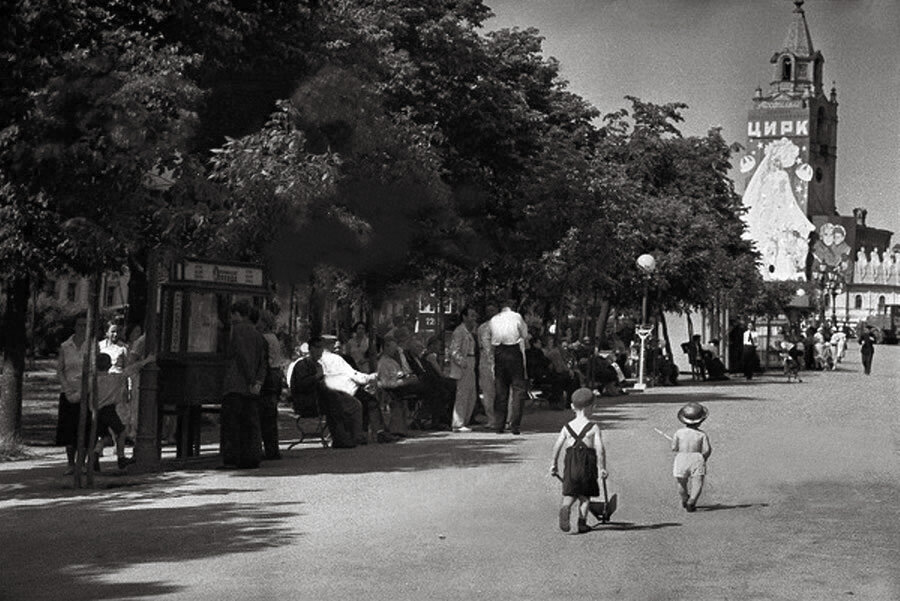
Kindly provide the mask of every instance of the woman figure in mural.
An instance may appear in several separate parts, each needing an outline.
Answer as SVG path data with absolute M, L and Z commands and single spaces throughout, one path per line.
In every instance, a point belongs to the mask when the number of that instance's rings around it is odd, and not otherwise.
M 749 208 L 745 218 L 747 225 L 747 235 L 755 241 L 762 256 L 765 278 L 772 280 L 800 279 L 804 276 L 809 234 L 815 229 L 796 200 L 788 170 L 798 162 L 799 148 L 786 137 L 766 145 L 765 155 L 750 180 L 743 197 L 743 204 Z

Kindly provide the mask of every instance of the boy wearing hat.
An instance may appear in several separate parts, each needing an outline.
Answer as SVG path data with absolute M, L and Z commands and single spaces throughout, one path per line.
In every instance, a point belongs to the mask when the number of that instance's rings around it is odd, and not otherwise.
M 578 500 L 578 534 L 591 530 L 586 523 L 590 497 L 599 495 L 598 476 L 607 479 L 605 450 L 601 436 L 599 425 L 591 421 L 588 416 L 593 406 L 595 398 L 593 391 L 587 388 L 579 388 L 571 395 L 571 403 L 576 416 L 563 427 L 554 446 L 550 475 L 558 478 L 558 458 L 561 450 L 565 447 L 565 456 L 563 478 L 563 494 L 559 512 L 559 528 L 565 532 L 570 531 L 571 507 Z
M 708 412 L 704 406 L 695 402 L 689 402 L 678 411 L 678 418 L 686 427 L 679 429 L 675 434 L 672 440 L 672 450 L 677 453 L 673 465 L 673 475 L 678 483 L 682 506 L 689 512 L 694 512 L 698 498 L 702 490 L 704 478 L 706 471 L 706 462 L 711 453 L 711 446 L 707 434 L 699 429 L 700 424 L 707 418 Z

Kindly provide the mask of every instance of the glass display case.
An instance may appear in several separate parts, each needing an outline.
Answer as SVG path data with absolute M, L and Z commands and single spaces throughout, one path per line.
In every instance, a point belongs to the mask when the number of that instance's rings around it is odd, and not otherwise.
M 200 420 L 202 412 L 217 412 L 221 404 L 230 329 L 230 308 L 235 301 L 246 299 L 254 306 L 262 308 L 270 295 L 261 266 L 243 264 L 215 262 L 189 259 L 177 264 L 173 270 L 173 277 L 161 287 L 160 342 L 157 361 L 160 370 L 158 394 L 161 417 L 163 412 L 177 415 L 178 456 L 198 455 L 200 444 Z

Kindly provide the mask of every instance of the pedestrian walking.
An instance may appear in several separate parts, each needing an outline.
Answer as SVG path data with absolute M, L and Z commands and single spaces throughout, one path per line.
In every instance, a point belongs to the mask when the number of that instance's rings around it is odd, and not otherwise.
M 706 463 L 712 451 L 708 435 L 698 428 L 708 416 L 708 410 L 702 404 L 691 402 L 683 406 L 678 413 L 678 419 L 686 426 L 677 431 L 672 439 L 672 451 L 677 452 L 673 465 L 673 474 L 678 485 L 678 491 L 681 498 L 682 506 L 689 512 L 695 511 L 697 501 L 702 491 L 707 468 Z
M 59 348 L 56 370 L 61 389 L 59 400 L 56 436 L 56 444 L 66 448 L 67 460 L 66 475 L 73 474 L 75 466 L 82 385 L 83 362 L 87 352 L 86 339 L 86 317 L 80 316 L 76 319 L 73 335 L 64 341 Z M 91 418 L 89 413 L 86 422 L 85 432 L 89 433 Z
M 486 320 L 477 328 L 477 340 L 479 352 L 478 375 L 478 383 L 480 390 L 488 428 L 494 430 L 498 427 L 494 406 L 495 402 L 494 354 L 491 340 L 490 319 L 499 311 L 494 303 L 489 302 L 486 306 L 485 313 Z
M 279 447 L 278 418 L 278 404 L 283 386 L 283 372 L 285 360 L 281 344 L 275 333 L 275 316 L 267 310 L 263 310 L 256 325 L 266 342 L 266 375 L 261 390 L 260 399 L 258 403 L 259 418 L 265 459 L 270 460 L 278 460 L 282 458 Z
M 508 298 L 503 304 L 501 311 L 490 320 L 491 343 L 494 350 L 495 404 L 495 431 L 499 434 L 503 433 L 505 421 L 508 421 L 511 432 L 515 435 L 519 434 L 524 404 L 527 393 L 527 385 L 525 367 L 525 345 L 528 339 L 528 328 L 522 316 L 511 308 L 515 305 L 513 298 Z
M 745 378 L 748 380 L 752 379 L 757 363 L 757 335 L 755 329 L 755 322 L 750 321 L 743 334 L 743 344 L 742 361 Z
M 473 334 L 477 324 L 477 313 L 473 307 L 465 307 L 461 314 L 462 322 L 453 332 L 450 347 L 450 377 L 457 381 L 455 399 L 451 424 L 454 432 L 470 432 L 471 430 L 467 425 L 471 417 L 476 404 L 477 396 L 475 368 L 475 341 Z
M 265 380 L 267 368 L 266 362 L 267 344 L 250 319 L 251 307 L 247 301 L 238 301 L 231 306 L 231 338 L 228 348 L 221 415 L 221 429 L 220 448 L 224 467 L 255 468 L 259 466 L 262 446 L 258 405 L 262 386 Z
M 559 511 L 559 528 L 565 532 L 570 531 L 571 509 L 574 503 L 578 502 L 578 513 L 577 532 L 582 533 L 590 530 L 586 522 L 590 497 L 600 495 L 598 478 L 606 479 L 608 475 L 606 469 L 606 455 L 599 426 L 588 418 L 596 398 L 589 388 L 579 388 L 571 395 L 571 404 L 576 416 L 561 429 L 554 446 L 550 474 L 554 477 L 558 477 L 558 460 L 561 450 L 565 448 L 562 498 Z
M 99 459 L 102 454 L 106 435 L 112 432 L 117 458 L 118 469 L 123 469 L 134 460 L 125 458 L 126 427 L 117 410 L 117 406 L 126 392 L 129 378 L 140 371 L 147 364 L 155 361 L 155 355 L 150 355 L 115 372 L 111 371 L 113 364 L 112 358 L 107 354 L 102 352 L 97 355 L 96 365 L 97 370 L 96 391 L 92 409 L 97 413 L 97 441 L 89 441 L 93 448 L 93 463 L 95 471 L 100 472 Z
M 872 326 L 866 326 L 866 330 L 859 338 L 860 349 L 864 372 L 866 375 L 870 375 L 874 351 L 875 338 Z

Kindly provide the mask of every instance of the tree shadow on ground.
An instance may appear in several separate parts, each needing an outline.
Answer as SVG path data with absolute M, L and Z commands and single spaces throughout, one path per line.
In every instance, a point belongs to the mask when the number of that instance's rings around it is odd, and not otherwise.
M 4 567 L 3 598 L 78 601 L 151 597 L 182 592 L 184 587 L 166 581 L 163 569 L 153 581 L 111 582 L 111 577 L 133 566 L 165 562 L 180 562 L 254 552 L 289 544 L 302 534 L 292 532 L 284 522 L 299 513 L 276 509 L 270 502 L 265 505 L 234 502 L 198 503 L 195 494 L 209 495 L 215 492 L 191 490 L 183 495 L 161 494 L 156 487 L 145 486 L 127 496 L 100 491 L 77 497 L 0 509 L 0 523 L 4 524 L 0 563 Z
M 242 472 L 243 476 L 262 477 L 289 475 L 335 474 L 351 474 L 377 472 L 421 471 L 448 468 L 461 468 L 518 463 L 523 461 L 516 448 L 521 441 L 491 433 L 483 432 L 484 439 L 477 438 L 480 434 L 467 435 L 465 439 L 446 433 L 428 433 L 405 441 L 388 444 L 370 444 L 350 449 L 327 449 L 319 447 L 309 448 L 299 451 L 283 452 L 284 460 L 272 462 L 264 462 L 259 469 Z

